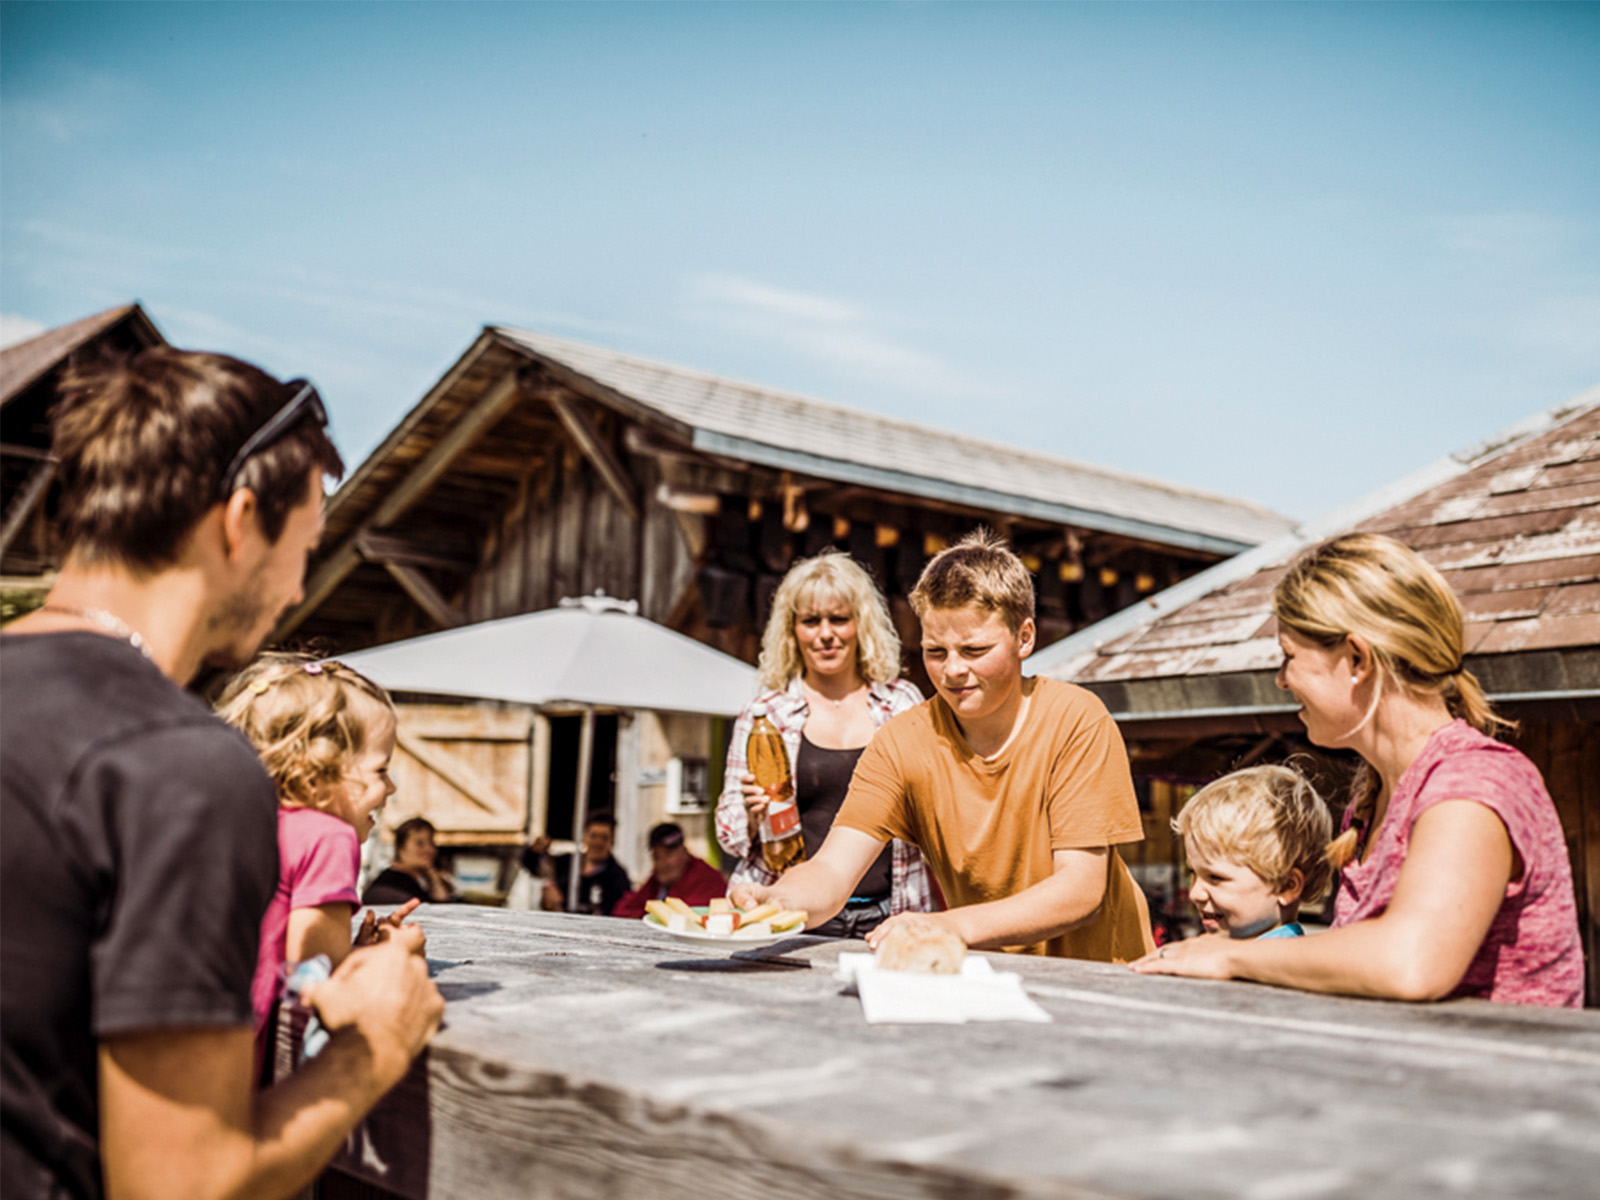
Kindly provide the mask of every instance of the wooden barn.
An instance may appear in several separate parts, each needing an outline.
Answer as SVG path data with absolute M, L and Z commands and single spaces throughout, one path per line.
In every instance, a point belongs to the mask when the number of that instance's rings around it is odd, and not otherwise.
M 563 597 L 600 591 L 640 601 L 640 614 L 752 662 L 769 592 L 795 557 L 837 544 L 871 566 L 888 595 L 903 599 L 931 551 L 982 522 L 1005 533 L 1036 570 L 1047 639 L 1059 636 L 1290 528 L 1289 520 L 1245 503 L 977 441 L 548 336 L 493 327 L 489 327 L 330 500 L 323 553 L 312 564 L 305 601 L 284 619 L 278 634 L 317 637 L 340 649 L 381 643 L 451 625 L 550 607 Z
M 914 647 L 918 630 L 905 598 L 930 553 L 981 523 L 1003 531 L 1036 572 L 1043 637 L 1059 637 L 1290 528 L 1287 520 L 1252 505 L 958 436 L 541 334 L 489 326 L 330 499 L 322 550 L 311 564 L 304 602 L 283 619 L 275 639 L 347 652 L 472 622 L 542 610 L 597 591 L 638 604 L 638 614 L 753 664 L 770 593 L 794 558 L 839 545 L 868 565 L 888 594 L 904 640 Z M 527 792 L 526 813 L 545 812 L 550 833 L 564 837 L 571 810 L 541 799 L 566 793 L 565 773 L 577 762 L 577 721 L 536 715 L 533 779 L 525 789 L 509 776 L 527 769 L 527 756 L 504 751 L 507 793 Z M 723 752 L 719 722 L 703 721 L 670 733 L 650 731 L 661 760 L 636 760 L 634 769 L 653 782 L 679 760 L 693 780 L 669 779 L 685 817 L 716 794 Z M 591 809 L 609 808 L 618 759 L 610 726 L 597 733 Z M 459 829 L 454 840 L 492 843 L 511 834 Z M 906 667 L 918 679 L 921 662 L 909 653 Z M 485 825 L 517 824 L 504 812 Z
M 1245 554 L 1049 648 L 1032 662 L 1034 672 L 1080 683 L 1103 698 L 1127 737 L 1146 812 L 1147 843 L 1132 856 L 1155 901 L 1181 905 L 1180 846 L 1169 832 L 1169 819 L 1195 787 L 1239 766 L 1305 753 L 1331 788 L 1338 789 L 1350 763 L 1316 752 L 1303 737 L 1296 703 L 1274 685 L 1280 657 L 1270 605 L 1272 587 L 1301 547 L 1348 530 L 1382 532 L 1407 543 L 1440 568 L 1461 597 L 1467 617 L 1467 663 L 1502 713 L 1521 722 L 1513 741 L 1540 767 L 1559 810 L 1570 850 L 1587 955 L 1589 1004 L 1600 1004 L 1600 390 L 1426 469 L 1317 524 Z
M 60 562 L 62 547 L 50 514 L 49 495 L 54 474 L 47 417 L 63 367 L 75 357 L 110 352 L 132 352 L 165 342 L 159 331 L 137 303 L 115 308 L 54 329 L 0 350 L 0 513 L 0 571 L 8 597 L 18 597 L 25 608 L 29 597 L 41 598 Z M 6 617 L 16 615 L 8 601 Z

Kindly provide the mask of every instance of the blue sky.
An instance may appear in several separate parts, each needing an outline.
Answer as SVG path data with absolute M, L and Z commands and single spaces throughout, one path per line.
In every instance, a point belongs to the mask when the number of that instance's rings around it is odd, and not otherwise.
M 1600 5 L 954 4 L 6 4 L 0 5 L 0 312 L 12 336 L 139 298 L 169 338 L 317 380 L 352 463 L 366 454 L 488 323 L 518 325 L 1315 516 L 1600 382 Z

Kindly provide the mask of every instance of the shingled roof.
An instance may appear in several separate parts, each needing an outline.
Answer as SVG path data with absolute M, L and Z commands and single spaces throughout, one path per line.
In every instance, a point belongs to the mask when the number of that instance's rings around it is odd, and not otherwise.
M 57 565 L 62 550 L 53 518 L 47 513 L 46 496 L 54 478 L 55 465 L 49 454 L 51 438 L 48 415 L 55 400 L 60 369 L 76 355 L 136 351 L 165 341 L 137 302 L 107 310 L 0 349 L 0 403 L 4 424 L 0 447 L 0 500 L 5 516 L 0 528 L 0 578 L 22 577 L 37 580 Z
M 495 326 L 492 333 L 525 349 L 566 383 L 584 390 L 601 389 L 611 403 L 639 418 L 670 423 L 699 450 L 770 467 L 976 507 L 989 507 L 1045 520 L 1214 553 L 1231 554 L 1278 536 L 1293 525 L 1286 517 L 1245 502 L 840 407 L 788 393 L 538 333 Z
M 158 344 L 164 339 L 136 302 L 114 308 L 44 332 L 0 350 L 0 406 L 6 405 L 69 355 L 124 321 L 137 328 L 133 334 L 142 345 Z
M 1296 553 L 1308 543 L 1349 530 L 1381 532 L 1411 545 L 1444 572 L 1467 612 L 1467 662 L 1497 701 L 1559 701 L 1600 696 L 1600 388 L 1438 464 L 1332 517 L 1191 577 L 1171 590 L 1057 643 L 1036 658 L 1033 671 L 1083 684 L 1100 694 L 1120 721 L 1168 722 L 1295 711 L 1272 682 L 1280 659 L 1270 591 Z

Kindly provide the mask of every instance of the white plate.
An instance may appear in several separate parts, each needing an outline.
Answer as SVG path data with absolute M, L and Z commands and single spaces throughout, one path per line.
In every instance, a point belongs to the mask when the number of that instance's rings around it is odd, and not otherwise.
M 765 946 L 804 933 L 803 926 L 767 934 L 748 934 L 737 931 L 730 935 L 716 935 L 699 928 L 687 929 L 681 931 L 669 929 L 648 913 L 641 920 L 651 930 L 680 940 L 716 944 L 733 948 L 747 948 Z

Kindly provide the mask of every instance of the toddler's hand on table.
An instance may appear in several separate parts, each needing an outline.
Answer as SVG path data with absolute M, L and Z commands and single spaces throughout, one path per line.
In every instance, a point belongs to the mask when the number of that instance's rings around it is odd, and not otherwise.
M 353 941 L 356 947 L 374 945 L 384 940 L 391 931 L 400 927 L 405 917 L 410 915 L 420 906 L 420 900 L 414 898 L 407 901 L 382 918 L 370 909 L 365 913 L 362 923 Z

